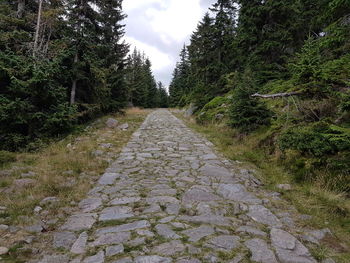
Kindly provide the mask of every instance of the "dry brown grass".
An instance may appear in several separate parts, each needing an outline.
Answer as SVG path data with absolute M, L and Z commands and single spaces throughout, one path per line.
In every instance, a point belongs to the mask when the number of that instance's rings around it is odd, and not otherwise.
M 60 202 L 53 206 L 43 207 L 48 213 L 40 216 L 40 219 L 47 220 L 55 218 L 63 218 L 69 207 L 75 207 L 77 202 L 83 198 L 99 177 L 108 166 L 108 162 L 105 158 L 95 157 L 92 152 L 98 150 L 102 150 L 115 157 L 129 140 L 131 135 L 140 125 L 149 112 L 138 108 L 127 109 L 126 114 L 119 114 L 112 116 L 107 116 L 91 124 L 89 128 L 75 135 L 71 135 L 59 142 L 53 143 L 39 152 L 35 153 L 18 153 L 16 157 L 17 161 L 6 168 L 12 171 L 11 175 L 4 175 L 0 177 L 0 206 L 4 206 L 8 209 L 3 213 L 0 212 L 0 224 L 19 225 L 26 225 L 30 224 L 37 219 L 33 210 L 36 206 L 40 205 L 40 201 L 46 197 L 54 196 L 59 198 Z M 15 188 L 13 182 L 16 179 L 21 179 L 21 174 L 29 171 L 33 172 L 36 174 L 32 179 L 37 180 L 33 186 L 22 188 Z M 128 123 L 130 128 L 126 131 L 122 131 L 118 129 L 110 129 L 105 126 L 105 120 L 109 117 L 113 117 L 119 120 L 120 123 Z M 4 237 L 0 235 L 0 244 L 8 246 L 13 245 L 14 240 L 8 237 Z M 112 143 L 113 147 L 109 149 L 102 149 L 99 145 L 102 143 Z M 19 167 L 16 169 L 10 168 L 12 167 Z

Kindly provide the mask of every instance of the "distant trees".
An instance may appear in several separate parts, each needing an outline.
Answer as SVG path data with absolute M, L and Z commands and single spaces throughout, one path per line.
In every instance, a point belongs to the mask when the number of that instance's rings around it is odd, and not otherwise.
M 146 84 L 144 91 L 134 87 L 129 83 L 130 77 L 128 73 L 130 69 L 127 58 L 129 47 L 122 39 L 124 35 L 124 27 L 123 20 L 125 16 L 122 10 L 122 0 L 93 1 L 71 0 L 49 0 L 31 1 L 18 0 L 14 1 L 0 1 L 0 149 L 14 150 L 20 148 L 34 148 L 38 139 L 55 136 L 67 132 L 77 123 L 82 123 L 102 114 L 120 110 L 132 99 L 136 101 L 136 105 L 147 107 L 154 107 L 158 93 L 157 85 L 151 71 L 150 62 L 141 61 L 132 63 L 145 63 L 141 73 L 133 73 L 142 75 L 142 80 L 134 80 L 135 85 Z M 138 100 L 144 100 L 138 104 Z

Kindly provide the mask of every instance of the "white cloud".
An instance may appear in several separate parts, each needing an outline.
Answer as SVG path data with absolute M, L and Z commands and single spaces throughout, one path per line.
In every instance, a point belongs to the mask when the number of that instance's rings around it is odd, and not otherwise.
M 169 84 L 172 72 L 183 44 L 188 41 L 191 34 L 195 29 L 207 9 L 215 0 L 123 0 L 123 10 L 129 16 L 126 20 L 126 39 L 132 46 L 132 50 L 135 45 L 140 50 L 144 51 L 151 61 L 156 79 L 164 82 L 165 86 Z
M 135 46 L 139 51 L 144 52 L 145 52 L 146 56 L 150 58 L 152 63 L 152 66 L 153 70 L 158 71 L 162 69 L 163 68 L 167 67 L 172 64 L 171 58 L 167 54 L 162 52 L 158 49 L 143 42 L 138 40 L 131 37 L 125 37 L 126 41 L 131 45 L 130 51 L 132 52 Z

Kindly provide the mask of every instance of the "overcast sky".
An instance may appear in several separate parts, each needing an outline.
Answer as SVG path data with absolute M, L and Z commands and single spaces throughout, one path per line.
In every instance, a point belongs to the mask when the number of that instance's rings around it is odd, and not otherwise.
M 202 18 L 204 14 L 216 0 L 123 0 L 123 10 L 128 16 L 126 20 L 126 40 L 131 46 L 131 51 L 136 46 L 140 51 L 144 51 L 151 60 L 155 77 L 157 81 L 161 81 L 168 87 L 171 76 L 180 51 L 184 43 L 188 44 L 191 33 L 195 30 L 198 23 Z

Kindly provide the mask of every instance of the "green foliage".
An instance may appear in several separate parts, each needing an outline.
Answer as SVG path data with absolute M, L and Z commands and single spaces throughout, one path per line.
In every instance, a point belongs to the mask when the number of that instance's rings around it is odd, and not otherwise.
M 251 75 L 248 70 L 243 76 L 233 93 L 232 102 L 229 113 L 230 117 L 230 126 L 236 128 L 242 132 L 250 132 L 257 129 L 262 125 L 266 125 L 270 123 L 271 113 L 263 102 L 259 101 L 259 99 L 250 96 L 256 91 L 256 85 Z
M 227 113 L 227 105 L 229 104 L 230 100 L 226 97 L 215 97 L 215 98 L 210 101 L 210 102 L 206 104 L 198 114 L 197 119 L 197 121 L 201 123 L 205 123 L 211 121 L 220 121 L 224 118 Z
M 0 151 L 0 167 L 2 167 L 8 163 L 13 162 L 16 160 L 16 154 L 12 153 L 13 152 L 4 151 Z

